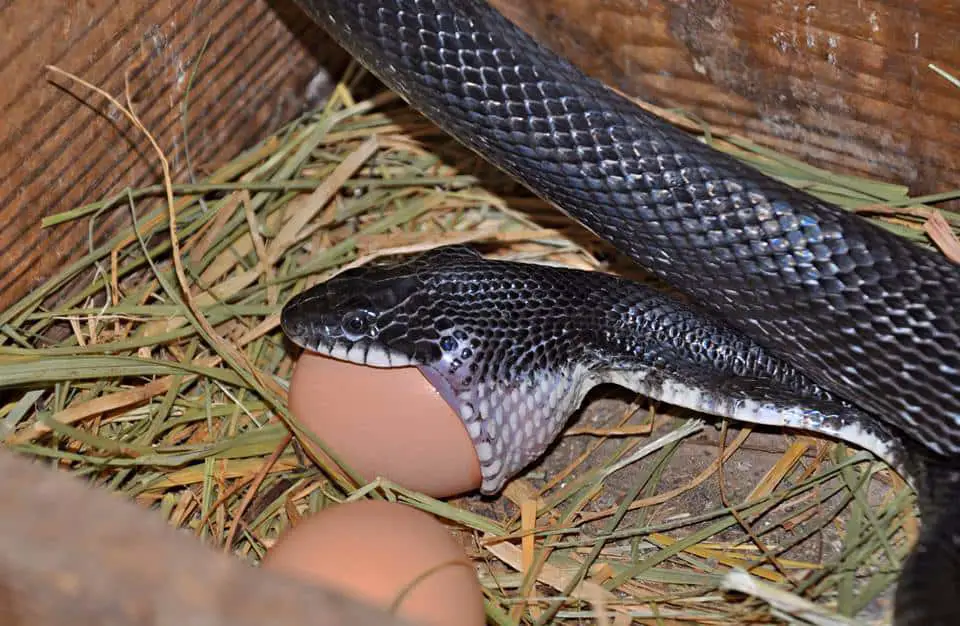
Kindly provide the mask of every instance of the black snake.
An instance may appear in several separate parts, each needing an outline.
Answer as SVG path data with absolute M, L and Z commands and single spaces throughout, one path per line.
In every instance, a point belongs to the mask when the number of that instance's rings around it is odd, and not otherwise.
M 741 420 L 815 430 L 856 443 L 890 462 L 917 486 L 923 520 L 922 534 L 901 575 L 895 610 L 896 625 L 960 623 L 960 413 L 960 269 L 940 255 L 917 246 L 839 208 L 765 176 L 679 130 L 601 85 L 533 40 L 481 0 L 297 0 L 304 10 L 362 63 L 432 121 L 694 301 L 695 309 L 617 277 L 537 265 L 486 261 L 464 248 L 440 249 L 412 259 L 349 271 L 294 298 L 283 310 L 283 329 L 297 344 L 343 359 L 380 366 L 419 365 L 464 420 L 483 466 L 484 491 L 491 492 L 544 451 L 590 387 L 606 380 L 679 405 Z

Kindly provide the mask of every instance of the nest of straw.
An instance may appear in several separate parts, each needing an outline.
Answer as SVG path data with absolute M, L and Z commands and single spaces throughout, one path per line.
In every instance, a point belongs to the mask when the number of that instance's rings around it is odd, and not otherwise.
M 650 623 L 848 623 L 851 615 L 881 615 L 889 604 L 884 594 L 917 532 L 911 494 L 893 473 L 861 452 L 809 436 L 757 432 L 716 422 L 705 428 L 685 412 L 616 393 L 597 393 L 554 451 L 493 500 L 470 496 L 443 502 L 382 482 L 356 485 L 285 408 L 285 388 L 293 361 L 278 326 L 280 307 L 290 296 L 340 270 L 385 255 L 471 241 L 495 257 L 544 260 L 587 269 L 631 271 L 608 247 L 457 145 L 388 92 L 358 101 L 351 94 L 362 72 L 352 66 L 322 109 L 296 120 L 195 184 L 163 183 L 124 193 L 46 220 L 45 228 L 67 220 L 94 220 L 107 211 L 128 211 L 134 229 L 116 235 L 0 315 L 0 433 L 6 446 L 127 496 L 206 542 L 255 564 L 285 529 L 313 512 L 353 497 L 396 499 L 435 514 L 461 536 L 482 580 L 490 624 L 621 624 L 629 616 Z M 927 245 L 932 239 L 950 252 L 960 220 L 926 205 L 948 197 L 910 198 L 902 186 L 831 174 L 732 136 L 719 136 L 677 113 L 656 111 L 767 173 L 844 206 L 874 215 L 884 226 Z M 165 166 L 161 151 L 129 111 L 125 112 Z

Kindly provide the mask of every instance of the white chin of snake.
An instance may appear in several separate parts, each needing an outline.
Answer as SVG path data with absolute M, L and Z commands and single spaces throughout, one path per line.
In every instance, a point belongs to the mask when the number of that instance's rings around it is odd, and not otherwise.
M 377 345 L 356 342 L 348 346 L 341 343 L 336 343 L 332 346 L 317 346 L 316 351 L 322 354 L 326 354 L 337 359 L 374 367 L 389 368 L 407 366 L 412 364 L 411 359 L 403 354 L 388 351 Z

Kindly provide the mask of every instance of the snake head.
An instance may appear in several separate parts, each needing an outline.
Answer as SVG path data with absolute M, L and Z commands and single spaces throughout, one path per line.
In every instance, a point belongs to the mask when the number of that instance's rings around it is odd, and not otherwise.
M 281 327 L 291 341 L 303 348 L 341 360 L 377 367 L 394 367 L 429 364 L 441 358 L 440 333 L 432 324 L 424 324 L 423 320 L 435 319 L 428 314 L 435 289 L 433 278 L 446 265 L 465 258 L 476 259 L 480 256 L 469 248 L 449 247 L 428 252 L 415 257 L 371 263 L 342 273 L 295 296 L 284 307 L 281 316 Z
M 285 334 L 296 344 L 303 348 L 342 360 L 378 367 L 394 367 L 417 364 L 427 356 L 418 352 L 418 346 L 405 341 L 402 333 L 395 332 L 397 316 L 403 317 L 403 308 L 417 298 L 422 287 L 414 276 L 386 280 L 380 274 L 372 275 L 367 267 L 345 272 L 294 297 L 284 308 L 281 315 L 281 325 Z

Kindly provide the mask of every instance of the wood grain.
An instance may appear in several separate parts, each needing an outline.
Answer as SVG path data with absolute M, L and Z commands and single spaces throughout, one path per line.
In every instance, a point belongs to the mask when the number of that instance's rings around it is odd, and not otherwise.
M 58 66 L 122 98 L 126 79 L 136 112 L 166 152 L 178 180 L 187 180 L 187 149 L 196 175 L 226 160 L 303 110 L 306 87 L 323 60 L 335 67 L 346 57 L 289 3 L 258 0 L 183 0 L 119 1 L 13 0 L 0 4 L 0 251 L 0 309 L 86 249 L 89 221 L 43 229 L 38 225 L 41 219 L 124 189 L 158 182 L 160 164 L 142 136 L 98 96 L 43 69 L 48 64 Z M 90 228 L 97 242 L 129 223 L 129 208 L 98 218 Z M 185 129 L 181 106 L 189 97 L 189 113 Z M 198 72 L 188 93 L 193 68 Z
M 930 62 L 960 75 L 960 6 L 928 0 L 675 0 L 668 2 L 653 0 L 498 0 L 502 8 L 530 33 L 592 75 L 627 93 L 664 106 L 681 108 L 724 130 L 737 131 L 757 141 L 831 169 L 905 183 L 917 192 L 940 191 L 960 185 L 960 91 L 926 67 Z

